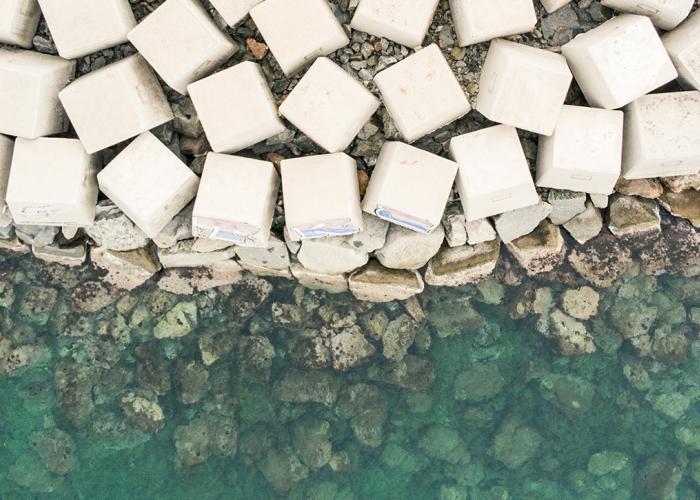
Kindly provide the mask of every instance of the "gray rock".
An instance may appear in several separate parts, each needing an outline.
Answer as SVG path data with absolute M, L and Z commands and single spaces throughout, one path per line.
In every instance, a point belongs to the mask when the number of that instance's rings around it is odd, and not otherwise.
M 595 194 L 591 193 L 589 196 L 591 201 L 595 207 L 603 209 L 608 207 L 609 200 L 609 196 L 601 194 Z
M 51 245 L 60 231 L 60 227 L 52 226 L 42 226 L 20 225 L 16 225 L 15 228 L 16 235 L 19 240 L 31 246 L 42 247 L 46 247 Z
M 331 427 L 328 421 L 309 416 L 310 417 L 303 417 L 295 422 L 292 431 L 293 444 L 298 455 L 303 463 L 312 468 L 317 469 L 322 467 L 330 461 L 332 454 Z
M 364 336 L 359 328 L 351 328 L 331 337 L 331 351 L 333 367 L 337 370 L 345 371 L 358 365 L 375 353 L 375 348 Z
M 197 304 L 194 302 L 179 302 L 167 312 L 163 318 L 156 324 L 153 330 L 154 336 L 158 339 L 183 337 L 190 333 L 196 326 L 198 318 Z
M 390 223 L 378 217 L 363 212 L 363 223 L 364 229 L 350 238 L 349 243 L 360 251 L 371 253 L 383 247 L 385 243 Z
M 495 217 L 495 222 L 496 230 L 501 239 L 504 243 L 508 243 L 515 239 L 530 233 L 539 225 L 541 221 L 548 217 L 552 210 L 552 206 L 548 203 L 544 202 L 539 202 L 538 204 L 504 213 Z
M 374 302 L 387 302 L 395 300 L 405 300 L 420 293 L 424 290 L 424 282 L 418 271 L 389 269 L 381 265 L 375 260 L 371 260 L 367 265 L 351 275 L 348 281 L 350 290 L 356 299 Z
M 468 238 L 468 244 L 471 245 L 478 245 L 477 244 L 495 240 L 497 238 L 497 234 L 491 223 L 488 219 L 478 219 L 480 220 L 466 222 L 466 227 Z
M 195 240 L 191 239 L 178 242 L 172 247 L 158 249 L 158 257 L 163 267 L 167 269 L 172 268 L 181 268 L 204 267 L 220 262 L 232 259 L 236 255 L 236 250 L 233 246 L 222 250 L 204 253 L 192 251 Z
M 448 204 L 442 218 L 442 224 L 445 231 L 445 237 L 450 247 L 456 247 L 466 245 L 468 240 L 466 219 L 460 202 L 453 202 Z
M 32 252 L 35 257 L 46 262 L 59 264 L 71 267 L 81 266 L 87 258 L 87 249 L 85 240 L 77 243 L 69 245 L 62 245 L 52 244 L 47 246 L 39 247 L 32 245 Z
M 107 271 L 107 275 L 102 279 L 120 289 L 132 290 L 146 282 L 160 270 L 161 266 L 157 258 L 149 247 L 140 248 L 135 250 L 122 252 L 105 249 L 104 247 L 92 247 L 90 254 L 92 263 L 98 267 Z
M 407 354 L 408 350 L 414 342 L 418 332 L 419 327 L 418 323 L 405 313 L 389 322 L 382 336 L 383 348 L 383 355 L 388 359 L 395 361 L 401 360 Z
M 332 274 L 320 273 L 306 268 L 298 263 L 294 262 L 290 267 L 291 273 L 301 286 L 314 290 L 324 290 L 332 294 L 342 293 L 348 290 L 348 278 L 343 274 Z
M 460 286 L 470 283 L 476 283 L 485 279 L 493 272 L 500 256 L 500 240 L 453 248 L 444 248 L 430 261 L 425 273 L 425 282 L 430 285 L 437 286 Z
M 92 226 L 86 228 L 86 232 L 91 239 L 98 245 L 106 249 L 118 251 L 125 251 L 134 250 L 146 246 L 150 240 L 148 236 L 136 226 L 122 211 L 109 201 L 101 201 L 97 206 L 95 220 Z
M 290 262 L 289 253 L 284 242 L 275 236 L 271 236 L 269 243 L 268 248 L 257 248 L 240 246 L 236 247 L 236 255 L 241 265 L 245 268 L 246 265 L 261 268 L 275 270 L 285 270 L 289 268 Z
M 579 214 L 564 224 L 563 226 L 578 243 L 582 244 L 596 237 L 601 231 L 603 227 L 603 219 L 600 210 L 591 202 L 587 202 L 585 211 Z
M 162 249 L 170 248 L 176 245 L 179 241 L 186 240 L 193 238 L 192 229 L 192 216 L 194 203 L 191 203 L 186 207 L 167 224 L 153 240 L 156 245 Z
M 195 108 L 190 98 L 184 95 L 171 105 L 174 117 L 173 123 L 173 127 L 175 131 L 192 138 L 196 138 L 204 133 L 202 125 Z
M 318 239 L 304 240 L 297 256 L 301 264 L 309 270 L 325 274 L 336 275 L 351 272 L 365 265 L 369 259 L 368 253 L 351 245 L 349 237 L 329 237 Z
M 388 268 L 413 270 L 421 268 L 426 265 L 431 258 L 437 254 L 443 244 L 445 233 L 442 226 L 438 225 L 432 233 L 426 235 L 392 224 L 387 235 L 386 244 L 375 253 L 376 257 L 382 265 Z
M 547 201 L 552 205 L 552 210 L 549 216 L 550 221 L 554 224 L 560 225 L 568 221 L 585 210 L 585 205 L 587 197 L 585 193 L 576 192 L 565 190 L 558 190 L 554 189 L 549 192 Z

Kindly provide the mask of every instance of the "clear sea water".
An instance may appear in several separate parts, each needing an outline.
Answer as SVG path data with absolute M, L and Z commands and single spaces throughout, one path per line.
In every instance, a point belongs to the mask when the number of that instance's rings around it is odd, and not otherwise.
M 537 332 L 537 315 L 512 320 L 513 305 L 523 288 L 550 286 L 557 302 L 564 286 L 527 281 L 516 287 L 482 286 L 428 291 L 419 299 L 427 317 L 407 355 L 434 369 L 434 377 L 418 376 L 412 389 L 391 384 L 381 374 L 396 366 L 383 357 L 381 341 L 371 340 L 377 352 L 349 371 L 302 369 L 293 347 L 299 338 L 320 338 L 357 325 L 369 338 L 366 319 L 377 314 L 390 320 L 405 314 L 402 304 L 359 304 L 348 295 L 303 291 L 285 280 L 272 280 L 274 292 L 259 301 L 246 288 L 232 287 L 183 298 L 164 293 L 152 283 L 96 313 L 79 312 L 71 303 L 73 291 L 92 278 L 90 271 L 60 270 L 28 259 L 3 256 L 0 286 L 0 343 L 36 347 L 40 353 L 27 366 L 0 373 L 0 498 L 167 499 L 262 499 L 279 497 L 313 499 L 592 499 L 659 498 L 700 498 L 700 346 L 693 315 L 700 304 L 700 289 L 695 278 L 630 276 L 600 295 L 599 315 L 585 323 L 598 348 L 594 354 L 572 358 L 560 357 L 555 343 Z M 381 402 L 319 403 L 290 403 L 278 383 L 292 372 L 302 378 L 311 372 L 329 374 L 339 386 L 340 400 L 349 386 L 372 385 Z M 157 432 L 145 432 L 126 417 L 118 401 L 160 370 L 170 376 L 155 399 L 162 408 L 166 424 Z M 236 430 L 226 434 L 221 420 L 205 420 L 207 429 L 230 445 L 197 465 L 184 465 L 176 447 L 178 428 L 210 415 L 224 415 Z M 618 326 L 622 300 L 655 308 L 656 318 L 649 329 L 650 351 L 623 340 Z M 275 349 L 268 382 L 243 374 L 239 339 L 252 335 L 268 338 Z M 182 302 L 196 302 L 200 315 L 193 330 L 181 338 L 156 340 L 152 329 L 172 307 Z M 386 409 L 386 418 L 372 447 L 364 445 L 354 431 L 354 408 L 371 409 L 373 404 Z M 331 448 L 331 463 L 305 465 L 303 448 L 316 428 L 324 430 L 323 443 Z M 188 363 L 209 378 L 188 400 L 184 382 L 178 382 Z M 199 348 L 205 337 L 221 348 L 219 359 L 206 367 Z M 653 343 L 667 331 L 679 332 L 687 341 L 674 350 Z M 163 364 L 144 369 L 144 345 L 156 353 Z M 57 295 L 38 301 L 48 309 L 34 308 L 38 288 L 55 290 Z M 282 304 L 295 325 L 272 317 Z M 312 433 L 297 435 L 301 421 Z M 68 390 L 60 377 L 72 372 Z M 328 448 L 319 460 L 328 463 Z

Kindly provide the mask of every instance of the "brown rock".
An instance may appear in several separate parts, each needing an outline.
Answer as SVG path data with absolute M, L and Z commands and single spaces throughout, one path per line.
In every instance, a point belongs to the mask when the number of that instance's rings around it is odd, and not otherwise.
M 663 187 L 660 181 L 656 179 L 636 179 L 628 180 L 621 177 L 618 181 L 615 187 L 615 191 L 623 195 L 632 196 L 638 196 L 643 198 L 654 199 L 658 198 L 663 192 Z
M 611 235 L 605 233 L 585 244 L 575 248 L 570 252 L 568 259 L 573 268 L 592 285 L 605 288 L 610 286 L 633 266 L 633 261 L 630 250 Z
M 669 177 L 665 177 L 660 179 L 663 184 L 672 192 L 677 193 L 690 189 L 700 190 L 700 174 L 690 175 Z
M 687 190 L 679 193 L 667 192 L 662 195 L 659 202 L 663 208 L 676 217 L 687 219 L 696 227 L 700 227 L 700 191 L 692 190 Z
M 425 275 L 426 283 L 437 286 L 459 286 L 470 283 L 475 283 L 486 279 L 494 270 L 500 256 L 500 239 L 475 245 L 450 248 L 443 248 L 429 263 Z
M 263 42 L 259 42 L 252 37 L 248 37 L 246 40 L 246 44 L 248 48 L 254 57 L 258 60 L 264 59 L 267 54 L 268 50 L 268 46 Z
M 512 241 L 507 247 L 529 276 L 551 271 L 564 260 L 566 253 L 566 246 L 559 227 L 545 220 L 541 222 L 532 233 Z
M 133 290 L 147 281 L 161 269 L 160 263 L 150 247 L 141 248 L 136 250 L 122 252 L 110 250 L 100 247 L 92 247 L 90 254 L 92 263 L 98 267 L 107 271 L 104 280 L 118 288 L 128 290 Z
M 405 300 L 424 291 L 424 283 L 422 277 L 417 271 L 388 269 L 375 260 L 371 260 L 366 266 L 352 274 L 349 279 L 349 288 L 353 295 L 359 300 L 374 302 L 389 302 L 395 300 Z
M 660 221 L 659 208 L 655 201 L 650 200 L 618 195 L 613 198 L 610 204 L 608 225 L 611 232 L 618 237 L 633 237 L 661 232 Z

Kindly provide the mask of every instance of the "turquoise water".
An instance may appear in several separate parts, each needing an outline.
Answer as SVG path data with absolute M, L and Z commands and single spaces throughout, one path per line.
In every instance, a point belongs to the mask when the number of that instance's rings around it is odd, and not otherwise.
M 427 320 L 413 321 L 401 304 L 374 305 L 355 302 L 349 295 L 306 291 L 287 281 L 272 281 L 275 290 L 243 284 L 185 297 L 169 294 L 150 284 L 94 313 L 83 312 L 74 304 L 92 273 L 42 265 L 30 259 L 2 256 L 0 354 L 0 498 L 177 498 L 440 499 L 551 499 L 698 498 L 700 494 L 700 348 L 697 331 L 700 284 L 693 278 L 629 276 L 601 294 L 597 315 L 583 322 L 596 343 L 596 353 L 571 359 L 559 355 L 556 342 L 540 333 L 543 319 L 536 314 L 512 320 L 526 289 L 550 287 L 555 305 L 560 301 L 564 285 L 529 281 L 508 288 L 494 282 L 451 290 L 428 290 L 419 300 Z M 364 337 L 360 364 L 342 372 L 330 367 L 328 340 L 344 333 Z M 386 323 L 399 340 L 397 349 L 386 351 Z M 154 332 L 170 331 L 187 332 L 183 337 L 155 339 Z M 167 330 L 162 320 L 175 319 Z

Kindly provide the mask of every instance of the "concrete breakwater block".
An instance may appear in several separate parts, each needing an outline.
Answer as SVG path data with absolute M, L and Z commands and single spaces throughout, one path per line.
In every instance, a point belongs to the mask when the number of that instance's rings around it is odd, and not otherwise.
M 427 33 L 437 7 L 439 0 L 413 0 L 409 2 L 404 2 L 393 0 L 361 0 L 355 12 L 351 22 L 351 27 L 356 30 L 362 31 L 378 37 L 383 37 L 409 47 L 416 47 L 421 45 Z
M 2 7 L 2 16 L 0 16 L 0 42 L 16 45 L 25 48 L 31 48 L 33 38 L 36 32 L 41 16 L 41 12 L 37 0 L 3 0 Z

